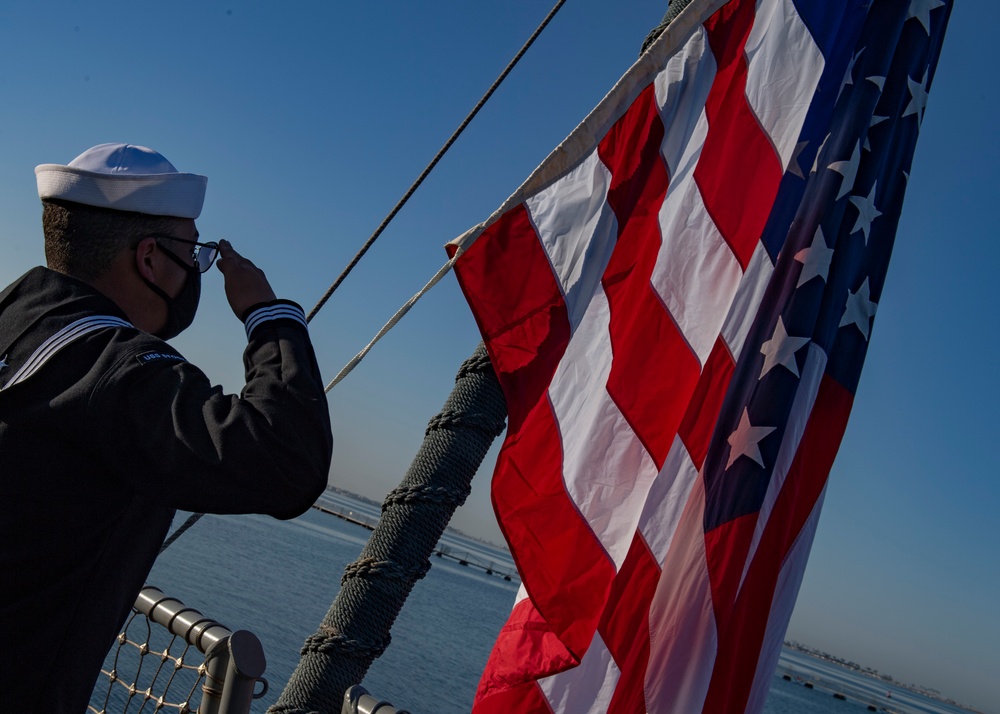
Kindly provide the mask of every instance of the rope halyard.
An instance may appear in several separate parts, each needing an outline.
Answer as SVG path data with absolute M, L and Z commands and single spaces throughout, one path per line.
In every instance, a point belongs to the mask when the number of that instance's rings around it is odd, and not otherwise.
M 177 528 L 162 544 L 158 554 L 161 554 L 182 535 L 206 514 L 197 512 L 191 514 L 182 525 Z
M 375 344 L 391 330 L 413 306 L 451 270 L 459 255 L 457 252 L 456 255 L 444 264 L 430 280 L 395 313 L 379 331 L 371 341 L 344 366 L 325 388 L 327 394 L 362 361 Z
M 441 159 L 467 127 L 496 90 L 509 74 L 566 1 L 559 0 L 499 76 L 427 166 L 368 239 L 352 260 L 317 303 L 307 316 L 307 322 L 311 321 L 365 254 Z
M 385 218 L 306 317 L 307 323 L 311 321 L 386 228 L 441 159 L 467 127 L 561 8 L 567 0 L 559 0 L 547 15 L 439 151 Z M 327 394 L 362 361 L 376 343 L 404 317 L 412 307 L 451 270 L 463 250 L 459 249 L 416 294 L 401 307 L 378 332 L 373 339 L 344 366 L 325 388 Z M 204 515 L 196 512 L 161 545 L 160 554 L 164 551 Z
M 311 321 L 382 233 L 441 159 L 467 127 L 561 8 L 567 0 L 559 0 L 466 117 L 357 253 L 348 265 L 324 294 L 306 317 L 307 323 Z M 451 270 L 462 251 L 458 250 L 437 272 L 432 278 L 391 317 L 370 342 L 349 361 L 323 390 L 328 393 L 360 363 L 376 343 L 382 339 L 409 311 L 413 306 Z M 161 554 L 204 515 L 196 512 L 161 545 Z
M 365 254 L 431 171 L 457 139 L 563 5 L 566 0 L 559 0 L 458 128 L 386 217 L 310 312 L 306 319 L 311 321 Z M 397 311 L 369 343 L 347 363 L 324 390 L 328 393 L 361 362 L 375 344 L 393 328 L 419 299 L 444 277 L 461 254 L 460 250 L 437 272 L 425 286 Z M 671 0 L 666 13 L 661 21 L 649 34 L 641 46 L 641 54 L 692 0 Z

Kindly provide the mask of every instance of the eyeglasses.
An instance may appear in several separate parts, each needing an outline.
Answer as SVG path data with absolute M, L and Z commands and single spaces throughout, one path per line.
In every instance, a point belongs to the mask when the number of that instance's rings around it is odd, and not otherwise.
M 191 258 L 194 266 L 202 273 L 210 269 L 219 254 L 218 242 L 209 242 L 203 243 L 176 237 L 171 235 L 163 234 L 153 234 L 147 237 L 158 239 L 165 239 L 192 245 Z

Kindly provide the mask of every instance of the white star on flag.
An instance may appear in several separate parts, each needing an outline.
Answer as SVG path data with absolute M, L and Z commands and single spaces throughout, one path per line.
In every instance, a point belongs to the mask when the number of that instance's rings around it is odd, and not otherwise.
M 820 147 L 815 156 L 813 165 L 811 169 L 810 173 L 816 173 L 818 169 L 820 158 L 821 157 L 827 141 L 830 137 L 832 135 L 828 133 L 824 139 Z
M 903 117 L 913 114 L 918 114 L 918 125 L 922 123 L 923 114 L 928 100 L 928 93 L 926 87 L 928 79 L 928 70 L 926 70 L 923 79 L 919 83 L 908 77 L 907 80 L 908 87 L 911 95 L 911 99 L 903 113 Z
M 799 337 L 789 336 L 783 323 L 781 316 L 779 316 L 771 339 L 763 343 L 760 351 L 765 357 L 760 379 L 764 377 L 772 368 L 778 365 L 784 366 L 797 377 L 800 376 L 795 358 L 796 352 L 811 341 L 809 337 Z
M 849 294 L 842 319 L 840 323 L 840 327 L 853 324 L 857 326 L 867 341 L 870 333 L 870 320 L 875 315 L 877 308 L 877 303 L 871 302 L 868 278 L 866 278 L 856 293 Z
M 810 247 L 801 250 L 793 257 L 803 265 L 796 288 L 800 287 L 814 277 L 821 277 L 825 283 L 827 280 L 834 250 L 827 247 L 821 226 L 817 226 L 813 241 Z
M 799 158 L 801 154 L 808 145 L 810 141 L 802 141 L 797 143 L 789 163 L 788 172 L 800 178 L 805 178 L 799 162 Z
M 10 365 L 6 362 L 7 356 L 8 355 L 4 355 L 0 360 L 0 370 L 2 370 Z
M 858 210 L 858 219 L 851 230 L 851 234 L 857 233 L 859 228 L 864 231 L 865 237 L 865 245 L 868 245 L 868 236 L 871 232 L 872 228 L 872 222 L 883 213 L 875 207 L 875 188 L 878 184 L 878 180 L 872 184 L 872 189 L 866 197 L 856 196 L 851 196 L 849 200 Z
M 741 456 L 746 456 L 763 467 L 763 459 L 757 443 L 774 431 L 777 427 L 756 427 L 751 425 L 746 407 L 745 407 L 738 427 L 728 439 L 731 448 L 726 470 Z
M 857 174 L 861 157 L 860 142 L 856 142 L 855 147 L 849 160 L 844 160 L 831 163 L 828 168 L 842 175 L 843 179 L 840 189 L 837 196 L 838 200 L 849 193 L 853 187 Z
M 866 80 L 871 82 L 877 86 L 880 92 L 880 93 L 884 90 L 884 86 L 886 78 L 883 76 L 878 76 L 874 75 L 866 78 Z
M 890 118 L 886 116 L 873 115 L 871 120 L 869 124 L 869 130 L 873 127 L 882 122 Z M 869 139 L 869 135 L 870 134 L 866 133 L 864 147 L 864 149 L 868 151 L 872 151 L 871 145 Z
M 862 48 L 850 60 L 837 97 L 838 102 L 844 89 L 848 85 L 853 85 L 853 70 L 857 61 L 866 48 Z
M 942 0 L 911 0 L 906 19 L 917 18 L 929 36 L 930 34 L 930 12 L 935 9 L 946 4 Z

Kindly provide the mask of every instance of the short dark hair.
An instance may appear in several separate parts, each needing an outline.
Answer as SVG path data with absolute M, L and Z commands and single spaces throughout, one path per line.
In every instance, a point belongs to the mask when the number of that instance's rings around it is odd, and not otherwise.
M 53 199 L 44 199 L 42 220 L 47 264 L 52 269 L 86 281 L 93 281 L 105 273 L 122 250 L 134 248 L 141 239 L 154 233 L 171 233 L 182 219 L 101 208 L 73 202 Z

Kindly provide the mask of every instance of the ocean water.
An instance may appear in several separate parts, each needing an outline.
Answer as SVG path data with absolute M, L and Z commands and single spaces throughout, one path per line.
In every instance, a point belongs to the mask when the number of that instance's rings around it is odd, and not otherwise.
M 337 592 L 344 567 L 355 559 L 371 533 L 365 528 L 313 509 L 298 519 L 283 522 L 262 516 L 206 516 L 162 555 L 150 574 L 149 583 L 231 628 L 252 630 L 262 641 L 267 659 L 268 692 L 251 709 L 260 713 L 276 701 L 298 661 L 302 641 L 314 632 Z M 477 541 L 447 534 L 441 541 L 455 558 L 433 557 L 430 573 L 417 583 L 392 630 L 392 646 L 371 667 L 363 685 L 378 697 L 419 714 L 456 714 L 469 711 L 477 683 L 493 642 L 512 605 L 518 582 L 501 577 L 513 567 L 504 551 Z M 960 710 L 802 654 L 784 650 L 765 710 L 769 714 L 826 714 L 868 711 L 867 706 L 902 714 L 962 714 Z M 327 491 L 319 504 L 360 518 L 376 519 L 379 508 Z M 122 711 L 123 688 L 117 687 L 108 711 Z M 93 704 L 103 700 L 106 687 L 97 687 Z M 475 563 L 493 567 L 491 576 Z M 847 696 L 846 701 L 833 698 L 834 692 Z M 471 564 L 462 567 L 457 557 Z M 137 702 L 127 711 L 138 711 Z

